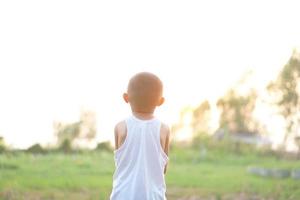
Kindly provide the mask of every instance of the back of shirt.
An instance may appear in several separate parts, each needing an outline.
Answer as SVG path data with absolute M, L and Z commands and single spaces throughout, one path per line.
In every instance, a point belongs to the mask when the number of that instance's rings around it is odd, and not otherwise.
M 125 120 L 127 128 L 127 135 L 124 142 L 115 152 L 115 161 L 116 169 L 113 178 L 113 189 L 110 198 L 112 200 L 166 200 L 165 196 L 166 188 L 164 176 L 164 168 L 168 161 L 168 157 L 163 150 L 160 143 L 160 133 L 161 123 L 158 119 L 154 118 L 150 120 L 141 120 L 133 116 L 132 116 Z

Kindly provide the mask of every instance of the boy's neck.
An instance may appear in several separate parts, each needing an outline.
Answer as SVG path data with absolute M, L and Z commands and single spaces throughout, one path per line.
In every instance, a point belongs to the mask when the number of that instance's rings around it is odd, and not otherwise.
M 132 111 L 132 114 L 136 117 L 143 120 L 148 120 L 154 118 L 154 116 L 153 112 L 146 112 Z

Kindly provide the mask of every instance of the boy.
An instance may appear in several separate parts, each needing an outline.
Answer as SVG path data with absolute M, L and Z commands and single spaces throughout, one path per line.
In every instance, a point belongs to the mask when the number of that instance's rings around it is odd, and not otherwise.
M 161 81 L 158 77 L 151 73 L 145 72 L 137 74 L 131 78 L 128 85 L 127 92 L 122 95 L 125 102 L 130 104 L 132 115 L 125 120 L 118 123 L 115 127 L 115 149 L 114 154 L 116 169 L 113 178 L 113 187 L 110 199 L 113 200 L 165 200 L 166 186 L 164 176 L 166 172 L 168 160 L 169 141 L 170 131 L 168 126 L 162 123 L 153 115 L 156 107 L 164 104 L 164 99 L 162 95 L 163 91 L 163 86 Z

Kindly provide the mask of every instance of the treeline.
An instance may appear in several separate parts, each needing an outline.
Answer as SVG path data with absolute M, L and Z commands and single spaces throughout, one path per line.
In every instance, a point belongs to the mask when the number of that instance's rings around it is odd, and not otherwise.
M 70 141 L 66 140 L 59 146 L 57 147 L 44 147 L 37 143 L 23 150 L 17 149 L 12 149 L 7 147 L 4 142 L 3 137 L 0 137 L 0 154 L 2 153 L 6 153 L 13 152 L 11 153 L 17 152 L 21 152 L 35 154 L 39 154 L 58 153 L 67 153 L 65 154 L 78 153 L 88 151 L 100 151 L 111 152 L 113 151 L 113 147 L 111 146 L 109 142 L 102 142 L 98 143 L 96 147 L 92 149 L 82 148 L 76 148 L 72 147 Z
M 186 108 L 181 111 L 179 121 L 172 126 L 172 132 L 175 134 L 189 126 L 193 135 L 193 144 L 208 139 L 202 139 L 209 135 L 213 135 L 218 140 L 226 140 L 230 141 L 228 137 L 236 141 L 232 142 L 226 145 L 226 149 L 233 148 L 236 152 L 240 151 L 242 145 L 238 140 L 242 138 L 249 141 L 252 139 L 263 140 L 259 136 L 269 134 L 266 125 L 254 116 L 258 105 L 271 108 L 277 112 L 277 115 L 282 117 L 285 122 L 285 130 L 283 137 L 283 143 L 281 149 L 285 150 L 288 141 L 292 141 L 298 146 L 300 156 L 300 53 L 295 50 L 286 64 L 279 73 L 276 79 L 266 85 L 263 98 L 253 86 L 253 80 L 248 80 L 251 74 L 246 75 L 241 81 L 227 91 L 215 102 L 204 101 L 194 108 Z M 88 144 L 94 140 L 97 132 L 96 119 L 96 114 L 92 111 L 82 110 L 77 121 L 67 123 L 56 120 L 53 124 L 54 135 L 57 139 L 57 143 L 51 148 L 44 148 L 40 145 L 36 144 L 28 148 L 25 152 L 38 153 L 42 153 L 54 151 L 67 153 L 69 152 L 80 151 L 80 144 Z M 216 130 L 211 126 L 214 110 L 218 109 L 218 128 Z M 111 150 L 111 146 L 107 143 L 99 143 L 95 149 L 98 150 Z M 10 150 L 5 144 L 4 138 L 0 136 L 0 153 Z M 190 120 L 187 125 L 186 121 L 187 116 Z M 219 142 L 218 146 L 223 146 Z M 243 144 L 243 147 L 247 145 Z
M 3 137 L 0 137 L 0 153 L 18 151 L 37 154 L 44 154 L 53 152 L 74 153 L 84 151 L 112 151 L 112 147 L 109 142 L 102 142 L 98 143 L 94 149 L 89 149 L 85 147 L 90 144 L 95 138 L 97 132 L 96 125 L 96 115 L 93 111 L 87 110 L 81 110 L 79 118 L 77 121 L 67 123 L 65 122 L 55 121 L 53 124 L 53 128 L 54 136 L 56 139 L 56 143 L 49 146 L 45 147 L 37 143 L 24 150 L 15 150 L 10 148 L 6 145 Z M 83 145 L 80 144 L 83 143 Z
M 215 102 L 204 101 L 200 102 L 198 106 L 193 108 L 189 107 L 182 110 L 179 121 L 172 128 L 174 133 L 180 133 L 188 125 L 193 133 L 194 142 L 198 140 L 200 136 L 207 135 L 213 135 L 218 138 L 231 137 L 239 138 L 243 137 L 247 139 L 261 136 L 269 134 L 267 124 L 261 121 L 256 117 L 255 112 L 263 107 L 274 111 L 276 115 L 282 117 L 285 125 L 285 131 L 283 137 L 283 143 L 281 148 L 285 149 L 288 142 L 293 141 L 299 148 L 300 155 L 300 52 L 294 50 L 289 60 L 279 73 L 276 79 L 267 84 L 263 92 L 258 92 L 253 85 L 255 78 L 251 80 L 251 73 L 246 75 L 234 86 L 227 91 Z M 215 108 L 218 112 L 218 128 L 216 129 L 211 126 L 212 115 Z M 186 118 L 190 119 L 188 124 Z M 257 109 L 258 105 L 261 107 Z

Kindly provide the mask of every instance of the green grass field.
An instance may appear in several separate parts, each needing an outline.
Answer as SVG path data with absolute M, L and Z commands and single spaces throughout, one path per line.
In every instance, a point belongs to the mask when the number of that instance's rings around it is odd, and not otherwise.
M 200 153 L 190 148 L 171 149 L 170 156 L 170 163 L 166 177 L 167 187 L 167 194 L 168 200 L 183 199 L 278 199 L 300 200 L 300 180 L 294 180 L 290 178 L 283 179 L 265 178 L 254 176 L 247 173 L 247 167 L 252 166 L 261 166 L 273 168 L 287 168 L 289 169 L 300 168 L 300 161 L 279 160 L 272 156 L 259 156 L 255 154 L 239 155 L 218 151 L 214 152 L 208 151 L 205 158 L 200 159 Z M 114 169 L 113 154 L 109 152 L 94 152 L 96 151 L 73 154 L 65 154 L 55 153 L 43 155 L 35 155 L 23 153 L 11 154 L 0 154 L 0 199 L 37 199 L 80 200 L 91 199 L 104 200 L 108 199 L 111 190 L 112 180 L 112 176 Z

